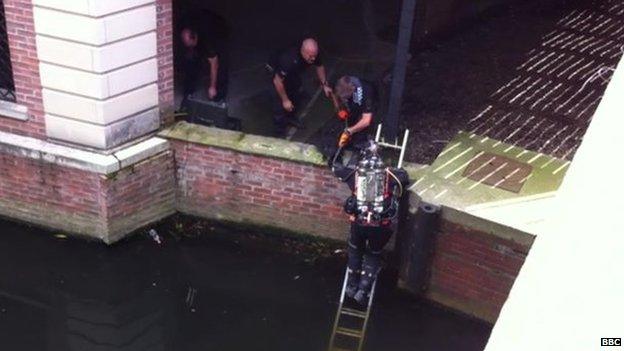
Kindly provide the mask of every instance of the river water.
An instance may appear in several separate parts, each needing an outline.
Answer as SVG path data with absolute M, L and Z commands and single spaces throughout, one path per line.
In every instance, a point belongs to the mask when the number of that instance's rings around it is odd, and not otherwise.
M 156 228 L 164 243 L 159 244 L 143 233 L 111 247 L 0 220 L 0 350 L 14 351 L 29 350 L 88 351 L 131 350 L 265 350 L 322 351 L 327 347 L 340 290 L 345 259 L 344 253 L 334 253 L 336 248 L 257 234 L 202 222 L 172 218 Z M 398 350 L 441 351 L 482 350 L 491 330 L 490 326 L 405 295 L 394 289 L 391 270 L 387 269 L 380 282 L 367 336 L 365 350 Z

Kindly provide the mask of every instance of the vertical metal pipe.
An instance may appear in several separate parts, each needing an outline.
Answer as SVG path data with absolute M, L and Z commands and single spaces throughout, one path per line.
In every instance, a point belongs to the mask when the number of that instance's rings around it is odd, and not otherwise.
M 400 110 L 404 91 L 405 79 L 412 34 L 415 11 L 416 4 L 416 0 L 403 0 L 399 28 L 399 33 L 397 43 L 395 62 L 393 72 L 388 113 L 384 125 L 384 134 L 386 142 L 395 143 L 398 135 Z

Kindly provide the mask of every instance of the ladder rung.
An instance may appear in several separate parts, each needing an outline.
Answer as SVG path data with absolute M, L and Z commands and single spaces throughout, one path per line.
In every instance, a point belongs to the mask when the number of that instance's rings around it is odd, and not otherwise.
M 342 308 L 341 313 L 341 314 L 345 314 L 348 315 L 362 318 L 366 318 L 366 312 L 364 312 L 349 308 Z
M 402 146 L 397 144 L 391 144 L 383 142 L 379 142 L 378 145 L 390 148 L 392 148 L 400 150 L 402 149 Z
M 362 332 L 358 330 L 354 329 L 346 328 L 342 327 L 338 327 L 336 330 L 336 333 L 345 335 L 350 336 L 356 338 L 362 338 Z

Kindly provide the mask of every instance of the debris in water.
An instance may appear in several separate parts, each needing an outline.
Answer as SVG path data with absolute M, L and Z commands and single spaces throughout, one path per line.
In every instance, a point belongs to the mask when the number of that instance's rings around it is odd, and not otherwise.
M 197 291 L 198 290 L 194 288 L 189 286 L 187 293 L 186 299 L 186 303 L 188 307 L 193 307 L 194 301 Z M 194 313 L 194 308 L 192 308 L 191 309 Z
M 57 234 L 55 234 L 54 237 L 58 239 L 66 239 L 69 237 L 65 234 L 59 233 Z
M 334 252 L 334 254 L 340 254 L 346 252 L 342 249 L 336 249 Z
M 296 280 L 300 279 L 300 275 L 297 275 L 292 279 Z
M 159 235 L 155 229 L 150 229 L 148 232 L 149 236 L 157 243 L 160 245 L 162 244 L 162 241 Z

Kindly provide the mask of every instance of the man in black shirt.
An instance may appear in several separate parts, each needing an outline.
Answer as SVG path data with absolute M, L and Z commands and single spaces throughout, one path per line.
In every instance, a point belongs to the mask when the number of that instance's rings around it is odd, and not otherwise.
M 198 11 L 185 19 L 181 27 L 180 36 L 182 51 L 181 59 L 184 71 L 183 90 L 184 97 L 180 107 L 185 105 L 187 98 L 195 93 L 199 82 L 205 79 L 206 83 L 206 95 L 210 100 L 219 101 L 224 100 L 227 92 L 227 82 L 225 62 L 222 47 L 227 31 L 219 25 L 218 17 L 207 11 Z M 208 63 L 208 74 L 205 74 L 205 67 Z
M 358 78 L 353 76 L 343 76 L 337 82 L 334 90 L 342 105 L 345 110 L 340 116 L 346 120 L 346 127 L 342 133 L 339 140 L 338 146 L 342 148 L 346 146 L 350 143 L 357 148 L 367 141 L 371 132 L 371 126 L 373 122 L 374 108 L 374 90 L 373 85 Z
M 302 72 L 307 68 L 311 66 L 315 66 L 317 75 L 325 94 L 329 97 L 332 91 L 327 82 L 326 72 L 322 60 L 319 55 L 319 49 L 317 41 L 311 38 L 307 38 L 301 42 L 299 46 L 289 48 L 280 52 L 272 57 L 268 65 L 273 74 L 272 80 L 273 88 L 273 108 L 275 129 L 277 136 L 284 136 L 288 124 L 293 124 L 297 125 L 299 123 L 294 115 L 297 106 L 300 102 L 301 76 Z

